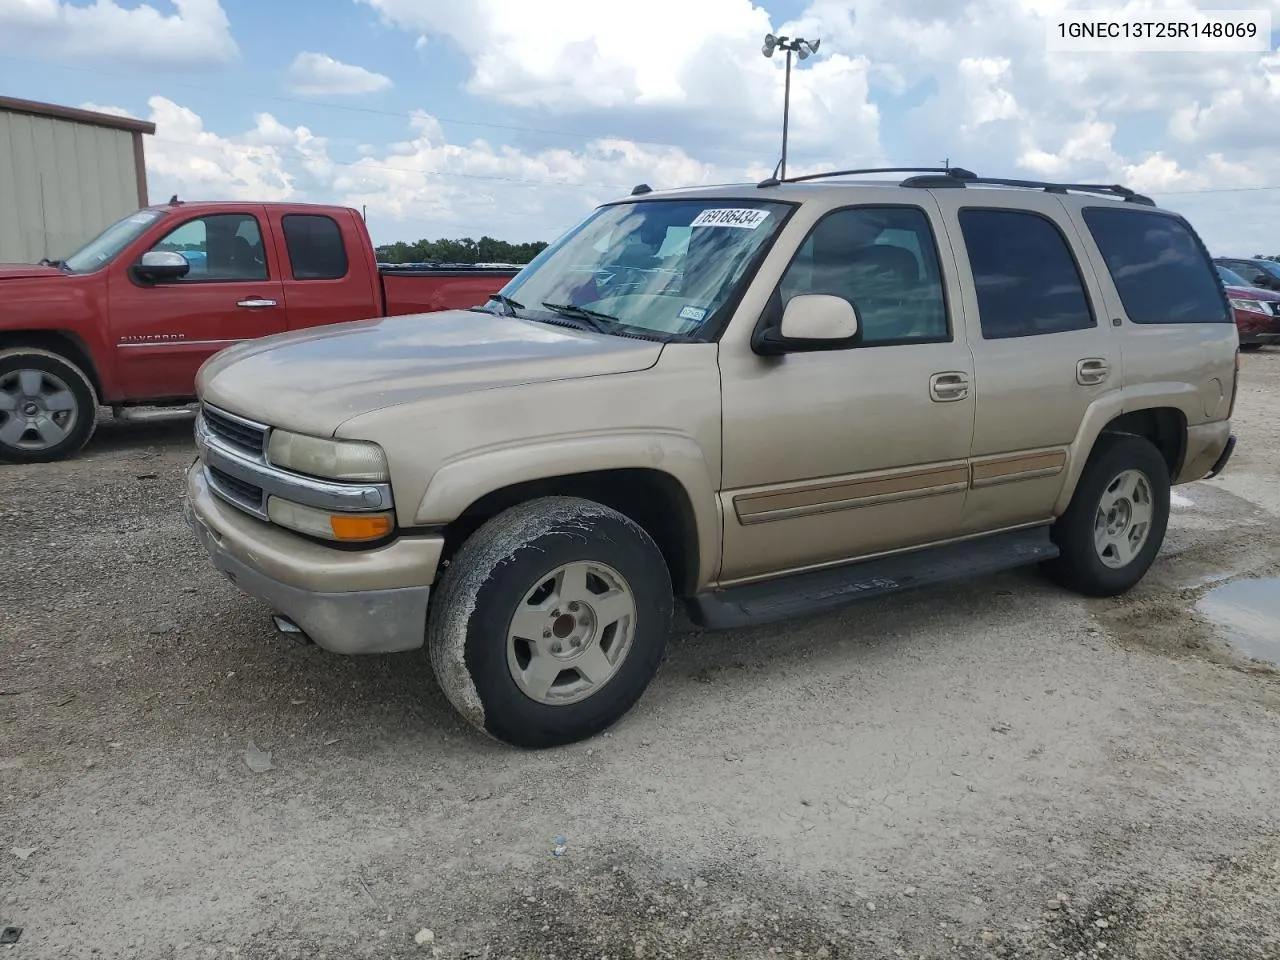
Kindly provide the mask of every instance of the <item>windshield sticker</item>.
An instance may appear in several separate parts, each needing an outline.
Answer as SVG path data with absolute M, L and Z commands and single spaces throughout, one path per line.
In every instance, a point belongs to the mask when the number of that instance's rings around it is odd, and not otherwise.
M 769 217 L 769 210 L 747 209 L 716 208 L 702 211 L 691 223 L 690 227 L 728 227 L 755 230 Z
M 692 305 L 683 307 L 679 313 L 679 319 L 697 324 L 702 322 L 707 314 L 707 310 Z

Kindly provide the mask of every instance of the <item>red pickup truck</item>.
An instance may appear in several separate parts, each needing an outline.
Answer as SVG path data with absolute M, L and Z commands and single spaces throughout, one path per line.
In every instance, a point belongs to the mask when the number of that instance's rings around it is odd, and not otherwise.
M 355 209 L 305 204 L 177 202 L 148 207 L 123 218 L 69 257 L 36 265 L 0 265 L 0 461 L 47 462 L 71 456 L 85 445 L 93 433 L 98 405 L 112 406 L 122 416 L 128 407 L 186 405 L 194 400 L 194 373 L 208 357 L 238 342 L 300 328 L 387 316 L 424 313 L 482 304 L 521 268 L 489 265 L 415 265 L 405 268 L 379 264 L 362 217 Z

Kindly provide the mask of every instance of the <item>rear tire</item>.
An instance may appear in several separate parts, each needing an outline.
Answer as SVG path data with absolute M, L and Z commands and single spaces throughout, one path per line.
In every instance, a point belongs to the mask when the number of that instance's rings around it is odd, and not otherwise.
M 610 727 L 635 705 L 656 673 L 670 632 L 674 602 L 669 572 L 659 547 L 639 525 L 618 512 L 591 501 L 553 496 L 518 505 L 489 520 L 462 545 L 440 580 L 428 614 L 427 643 L 436 679 L 453 707 L 476 728 L 512 746 L 536 749 L 563 745 L 587 739 Z
M 96 428 L 97 397 L 91 381 L 75 363 L 56 353 L 31 346 L 0 350 L 0 460 L 15 463 L 36 463 L 57 461 L 73 456 L 85 446 Z
M 1052 581 L 1083 594 L 1098 597 L 1115 596 L 1127 592 L 1145 576 L 1163 543 L 1170 511 L 1170 481 L 1168 467 L 1161 452 L 1148 440 L 1133 435 L 1101 435 L 1078 483 L 1077 488 L 1068 509 L 1051 528 L 1051 537 L 1061 552 L 1059 557 L 1042 565 L 1042 569 Z
M 1253 342 L 1249 343 L 1242 343 L 1238 346 L 1242 352 L 1256 352 L 1260 350 L 1262 346 L 1262 343 Z

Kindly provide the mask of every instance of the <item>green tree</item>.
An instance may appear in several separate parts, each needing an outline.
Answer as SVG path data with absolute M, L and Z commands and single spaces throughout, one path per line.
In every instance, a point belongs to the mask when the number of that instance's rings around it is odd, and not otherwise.
M 423 239 L 413 243 L 398 241 L 376 247 L 378 261 L 388 263 L 451 263 L 472 264 L 480 262 L 493 262 L 527 264 L 545 248 L 547 243 L 543 241 L 514 244 L 484 235 L 478 242 L 472 238 L 427 240 Z

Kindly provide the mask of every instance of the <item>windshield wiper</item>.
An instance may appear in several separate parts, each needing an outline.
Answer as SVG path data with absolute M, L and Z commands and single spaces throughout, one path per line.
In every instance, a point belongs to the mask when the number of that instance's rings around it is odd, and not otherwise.
M 583 321 L 594 332 L 609 333 L 608 324 L 622 324 L 619 318 L 609 314 L 592 310 L 573 304 L 558 304 L 544 301 L 542 305 L 549 310 L 567 317 Z
M 518 315 L 516 311 L 524 309 L 524 305 L 511 298 L 499 293 L 489 294 L 487 302 L 497 302 L 501 304 L 506 308 L 508 316 L 516 317 Z
M 38 265 L 53 267 L 60 269 L 65 269 L 66 265 L 65 261 L 60 259 L 54 259 L 44 258 L 40 260 Z

